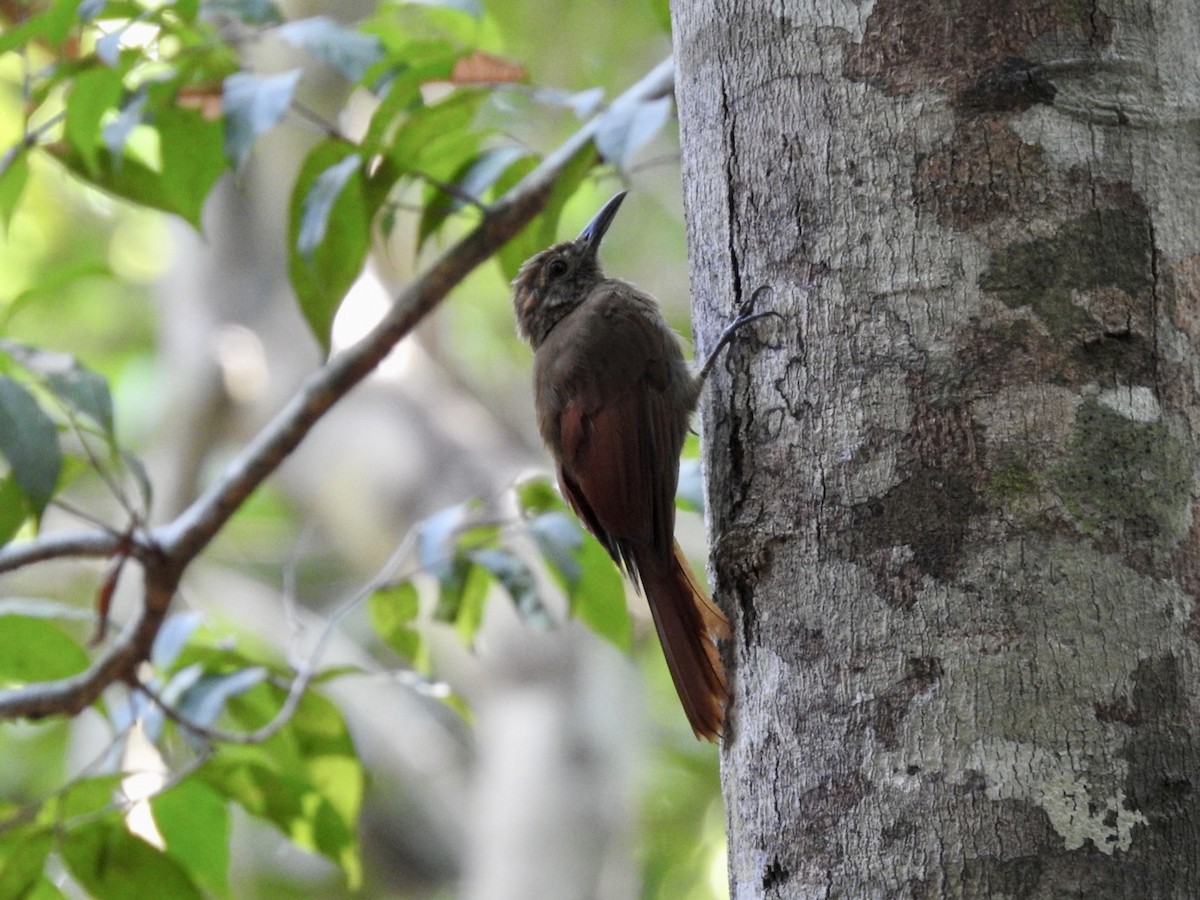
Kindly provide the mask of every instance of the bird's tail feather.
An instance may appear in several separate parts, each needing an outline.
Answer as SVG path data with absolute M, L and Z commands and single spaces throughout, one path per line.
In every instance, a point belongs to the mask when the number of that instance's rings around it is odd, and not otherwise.
M 672 561 L 667 567 L 638 564 L 638 570 L 674 683 L 689 721 L 697 737 L 714 740 L 723 733 L 725 710 L 729 697 L 724 668 L 716 641 L 730 636 L 730 623 L 696 579 L 676 541 Z

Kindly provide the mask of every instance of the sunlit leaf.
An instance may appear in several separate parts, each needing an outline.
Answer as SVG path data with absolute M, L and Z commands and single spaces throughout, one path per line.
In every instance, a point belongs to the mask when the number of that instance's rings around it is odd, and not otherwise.
M 88 666 L 88 658 L 84 650 L 55 623 L 47 619 L 27 615 L 7 614 L 0 616 L 0 681 L 18 684 L 25 684 L 69 677 L 82 671 Z
M 610 107 L 601 118 L 595 138 L 596 147 L 604 159 L 620 168 L 625 168 L 637 150 L 654 137 L 670 120 L 673 102 L 669 96 L 647 100 L 629 99 L 619 100 Z
M 147 97 L 145 89 L 141 89 L 125 97 L 119 108 L 117 116 L 101 127 L 101 137 L 103 145 L 117 165 L 121 163 L 127 141 L 134 128 L 143 123 Z M 89 149 L 89 157 L 95 162 L 96 149 Z
M 0 171 L 0 229 L 7 230 L 25 189 L 29 171 L 27 154 L 20 147 L 10 149 L 2 159 L 8 163 Z
M 224 150 L 235 167 L 240 167 L 247 157 L 257 137 L 276 125 L 288 110 L 302 71 L 298 69 L 272 76 L 261 76 L 240 72 L 226 77 L 223 87 L 223 107 L 225 114 Z
M 59 843 L 60 853 L 69 870 L 82 887 L 92 895 L 107 900 L 145 900 L 150 885 L 155 896 L 172 898 L 176 900 L 201 900 L 202 894 L 180 863 L 129 832 L 119 816 L 107 816 L 69 829 Z
M 53 494 L 62 464 L 62 457 L 55 425 L 24 386 L 5 376 L 0 376 L 0 453 L 8 462 L 11 474 L 29 502 L 32 512 L 39 517 Z
M 35 39 L 40 39 L 54 46 L 61 44 L 66 38 L 77 21 L 76 8 L 79 0 L 55 0 L 43 11 L 30 17 L 14 28 L 0 34 L 0 55 L 22 46 Z
M 360 157 L 352 146 L 328 139 L 318 144 L 307 157 L 293 190 L 289 214 L 289 275 L 307 323 L 321 345 L 328 350 L 333 317 L 340 303 L 362 269 L 369 246 L 371 217 Z
M 373 629 L 392 649 L 410 661 L 418 657 L 421 647 L 421 635 L 412 625 L 419 613 L 419 598 L 416 586 L 407 581 L 371 594 L 368 605 L 369 614 Z
M 221 896 L 226 895 L 230 849 L 230 819 L 226 800 L 197 778 L 189 778 L 152 798 L 150 802 L 155 822 L 164 840 L 168 855 L 179 862 L 199 886 Z
M 48 828 L 33 826 L 0 829 L 0 897 L 13 898 L 24 898 L 40 878 L 48 856 L 54 842 L 53 832 Z
M 124 72 L 109 68 L 93 68 L 79 74 L 74 80 L 67 99 L 64 124 L 64 135 L 80 155 L 88 171 L 94 175 L 98 172 L 99 164 L 98 152 L 101 145 L 101 122 L 104 116 L 118 105 L 124 90 L 123 84 Z
M 479 565 L 465 565 L 461 589 L 456 598 L 456 606 L 454 618 L 455 632 L 464 645 L 470 646 L 482 624 L 486 598 L 491 579 L 487 570 Z
M 228 165 L 222 149 L 222 130 L 220 122 L 206 120 L 200 110 L 175 105 L 173 97 L 155 99 L 153 123 L 158 135 L 160 172 L 133 156 L 115 157 L 107 146 L 99 152 L 99 173 L 93 177 L 74 148 L 60 155 L 63 162 L 95 186 L 142 205 L 179 215 L 198 229 L 204 203 L 216 182 Z
M 389 147 L 385 151 L 390 162 L 401 173 L 415 172 L 434 176 L 442 180 L 449 180 L 459 168 L 476 154 L 482 135 L 470 127 L 485 94 L 471 90 L 460 90 L 436 104 L 418 109 L 396 130 Z
M 278 30 L 279 36 L 294 46 L 306 49 L 315 56 L 335 68 L 349 80 L 356 81 L 363 77 L 368 68 L 384 56 L 383 47 L 377 38 L 343 26 L 324 16 L 318 16 L 287 23 Z
M 199 775 L 220 793 L 239 803 L 249 813 L 272 823 L 300 847 L 318 851 L 341 866 L 352 889 L 361 881 L 361 863 L 355 830 L 362 803 L 365 777 L 341 712 L 330 701 L 311 690 L 305 693 L 292 717 L 280 731 L 260 746 L 223 746 Z M 254 730 L 271 720 L 284 700 L 283 689 L 264 683 L 230 701 L 229 713 L 243 730 Z

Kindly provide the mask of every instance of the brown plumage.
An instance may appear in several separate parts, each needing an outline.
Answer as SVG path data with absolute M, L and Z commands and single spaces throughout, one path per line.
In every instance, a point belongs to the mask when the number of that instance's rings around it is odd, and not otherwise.
M 569 506 L 646 596 L 682 706 L 697 736 L 713 740 L 722 733 L 728 690 L 716 639 L 730 636 L 728 620 L 697 582 L 673 537 L 680 451 L 703 383 L 703 373 L 694 376 L 685 363 L 677 336 L 668 326 L 654 300 L 627 282 L 604 277 L 596 258 L 600 243 L 624 196 L 622 192 L 609 201 L 575 241 L 557 244 L 527 260 L 514 282 L 514 304 L 520 333 L 533 346 L 535 401 L 541 434 L 556 460 L 559 483 Z

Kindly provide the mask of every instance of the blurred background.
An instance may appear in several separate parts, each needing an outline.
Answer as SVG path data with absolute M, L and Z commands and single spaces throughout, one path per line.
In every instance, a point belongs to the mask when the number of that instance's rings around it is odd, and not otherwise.
M 643 602 L 630 595 L 637 630 L 631 659 L 555 609 L 556 628 L 538 631 L 521 622 L 505 597 L 490 598 L 479 638 L 468 651 L 445 625 L 425 625 L 435 674 L 472 712 L 467 719 L 410 681 L 374 637 L 362 609 L 344 619 L 322 663 L 355 665 L 363 672 L 320 687 L 343 710 L 370 779 L 361 828 L 366 881 L 358 896 L 386 898 L 613 897 L 711 898 L 725 896 L 723 825 L 715 748 L 695 741 L 679 707 Z M 322 361 L 288 286 L 285 253 L 287 192 L 307 148 L 321 135 L 312 122 L 293 115 L 259 142 L 245 169 L 224 179 L 208 202 L 202 235 L 182 223 L 87 190 L 44 159 L 35 160 L 24 203 L 0 241 L 0 335 L 73 355 L 111 381 L 120 439 L 145 461 L 155 488 L 154 522 L 177 515 Z M 475 497 L 495 499 L 523 475 L 550 470 L 533 421 L 529 350 L 515 336 L 508 286 L 495 262 L 482 267 L 366 381 L 328 415 L 189 572 L 175 606 L 270 644 L 315 637 L 328 614 L 375 574 L 418 521 Z M 610 0 L 602 5 L 506 0 L 483 4 L 504 56 L 525 65 L 530 85 L 576 92 L 599 86 L 610 100 L 671 52 L 665 0 Z M 690 338 L 675 122 L 627 166 L 588 183 L 566 206 L 560 238 L 573 237 L 608 196 L 626 186 L 632 191 L 604 244 L 605 268 L 657 296 L 680 333 Z M 46 796 L 95 758 L 111 740 L 105 721 L 90 711 L 74 721 L 6 726 L 0 733 L 0 792 L 13 803 Z M 232 897 L 343 896 L 342 875 L 327 859 L 302 853 L 272 828 L 244 816 L 234 819 Z M 335 351 L 364 332 L 437 245 L 414 258 L 414 223 L 402 217 L 377 249 L 334 324 Z M 320 116 L 348 110 L 338 124 L 350 134 L 367 119 L 336 74 L 284 44 L 267 41 L 248 50 L 261 73 L 305 67 L 300 99 Z M 38 566 L 0 579 L 0 597 L 92 605 L 101 565 L 73 562 Z M 557 115 L 515 90 L 497 98 L 490 112 L 521 130 L 512 136 L 543 153 L 581 124 L 565 107 Z M 21 64 L 10 54 L 0 65 L 0 149 L 21 139 Z M 279 3 L 289 19 L 322 14 L 350 22 L 370 11 L 369 3 Z M 705 558 L 700 517 L 681 512 L 680 539 L 700 569 Z M 119 523 L 119 510 L 98 484 L 83 503 L 91 514 Z M 114 611 L 118 618 L 137 601 L 136 586 L 124 579 Z M 58 509 L 47 518 L 48 530 L 85 524 Z

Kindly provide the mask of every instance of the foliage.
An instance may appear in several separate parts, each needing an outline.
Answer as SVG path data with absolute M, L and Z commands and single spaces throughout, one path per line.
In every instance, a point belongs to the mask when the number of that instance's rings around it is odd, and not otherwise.
M 256 71 L 247 64 L 246 46 L 273 39 L 301 49 L 370 100 L 371 114 L 359 137 L 323 121 L 289 194 L 286 257 L 298 309 L 326 351 L 334 314 L 365 266 L 374 241 L 392 231 L 401 206 L 419 207 L 417 250 L 472 228 L 492 204 L 538 164 L 541 155 L 508 135 L 503 115 L 505 93 L 519 90 L 537 107 L 601 116 L 594 143 L 571 158 L 541 214 L 495 258 L 507 278 L 527 255 L 556 239 L 566 202 L 601 163 L 621 168 L 670 117 L 670 100 L 604 105 L 599 89 L 575 93 L 528 88 L 525 66 L 505 57 L 494 19 L 470 4 L 385 2 L 354 27 L 318 16 L 288 22 L 271 0 L 180 0 L 159 3 L 51 0 L 1 5 L 0 64 L 21 73 L 22 131 L 0 160 L 0 229 L 8 229 L 46 174 L 70 180 L 88 196 L 173 216 L 200 230 L 206 202 L 217 183 L 242 172 L 270 131 L 289 119 L 314 118 L 303 102 L 305 73 Z M 358 818 L 368 782 L 344 717 L 325 685 L 356 670 L 282 659 L 241 632 L 178 611 L 166 618 L 139 677 L 144 688 L 91 704 L 112 735 L 111 749 L 78 777 L 0 808 L 0 896 L 60 897 L 58 872 L 93 897 L 134 897 L 152 883 L 163 897 L 229 896 L 231 812 L 238 809 L 337 865 L 349 890 L 363 881 Z M 394 665 L 428 686 L 438 685 L 429 635 L 446 625 L 469 647 L 479 633 L 491 595 L 505 594 L 530 628 L 555 627 L 555 596 L 579 619 L 624 652 L 633 644 L 621 579 L 598 543 L 578 527 L 547 480 L 519 483 L 501 513 L 471 502 L 441 512 L 419 525 L 415 550 L 363 591 L 370 624 Z M 114 413 L 114 372 L 100 352 L 91 366 L 68 354 L 4 338 L 0 343 L 0 549 L 37 539 L 48 507 L 94 509 L 97 483 L 109 502 L 98 504 L 111 534 L 132 534 L 151 517 L 153 487 Z M 120 549 L 89 589 L 97 612 L 84 618 L 51 602 L 5 603 L 0 612 L 0 688 L 23 688 L 82 673 L 96 656 L 85 643 L 91 622 L 105 619 L 127 554 Z M 73 258 L 20 285 L 0 305 L 0 329 L 47 301 L 78 293 L 90 308 L 104 303 L 103 283 L 122 276 L 80 245 Z M 460 697 L 430 690 L 460 713 L 470 715 Z M 0 733 L 0 752 L 32 737 Z M 122 328 L 105 309 L 105 328 Z

